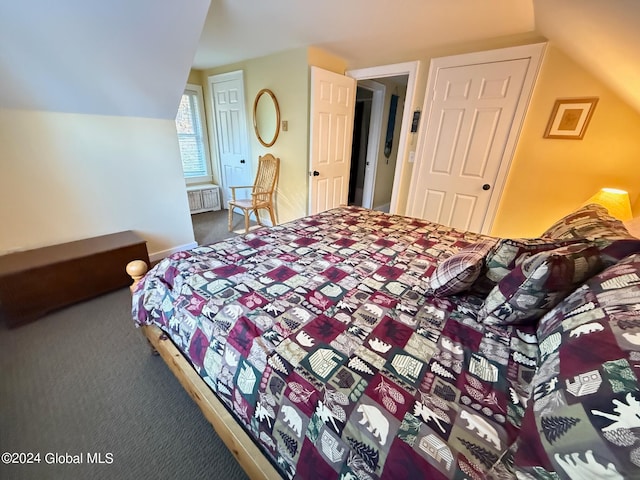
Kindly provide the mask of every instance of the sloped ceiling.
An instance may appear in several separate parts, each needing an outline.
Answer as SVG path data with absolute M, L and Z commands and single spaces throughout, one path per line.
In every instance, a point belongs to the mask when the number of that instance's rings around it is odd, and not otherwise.
M 399 1 L 381 0 L 331 0 L 311 1 L 289 0 L 213 0 L 200 41 L 193 66 L 200 69 L 215 67 L 291 49 L 313 45 L 327 50 L 345 59 L 349 64 L 358 63 L 376 65 L 375 59 L 397 57 L 399 51 L 409 55 L 437 46 L 456 44 L 532 31 L 534 27 L 532 0 L 403 0 Z
M 640 111 L 640 0 L 534 0 L 534 6 L 536 29 L 562 50 L 612 89 L 638 111 Z
M 370 66 L 393 62 L 401 51 L 403 60 L 420 58 L 426 52 L 487 39 L 535 32 L 545 37 L 615 91 L 640 112 L 640 0 L 405 0 L 401 1 L 377 0 L 329 0 L 310 2 L 295 0 L 213 0 L 194 61 L 194 68 L 208 68 L 266 55 L 285 50 L 312 45 L 323 48 L 345 59 L 349 65 Z
M 0 107 L 34 110 L 173 119 L 194 57 L 210 0 L 190 0 L 186 2 L 171 0 L 58 0 L 14 0 L 0 2 Z
M 15 0 L 0 2 L 0 107 L 67 112 L 166 118 L 173 118 L 189 69 L 214 67 L 295 48 L 315 45 L 340 56 L 350 64 L 373 66 L 396 61 L 400 51 L 405 59 L 418 59 L 426 51 L 504 36 L 538 32 L 600 78 L 640 112 L 640 0 L 404 0 L 400 2 L 385 0 L 326 0 L 314 2 L 294 0 L 190 0 L 184 3 L 173 0 L 114 0 L 99 2 L 95 0 Z

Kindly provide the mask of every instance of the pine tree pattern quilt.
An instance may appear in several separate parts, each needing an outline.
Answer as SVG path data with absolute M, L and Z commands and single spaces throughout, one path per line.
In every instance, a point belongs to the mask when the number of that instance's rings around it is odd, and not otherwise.
M 540 344 L 540 364 L 532 382 L 533 394 L 525 415 L 519 439 L 514 446 L 514 467 L 519 479 L 558 478 L 584 478 L 623 479 L 640 478 L 640 385 L 638 381 L 640 363 L 640 254 L 630 256 L 590 279 L 540 320 L 537 333 Z
M 316 478 L 349 480 L 413 478 L 442 479 L 513 478 L 513 446 L 518 438 L 539 359 L 536 324 L 494 325 L 477 321 L 485 297 L 463 292 L 445 297 L 431 295 L 430 277 L 442 261 L 474 243 L 496 239 L 420 220 L 353 207 L 345 207 L 176 254 L 158 263 L 137 286 L 133 298 L 133 314 L 136 324 L 161 327 L 285 478 Z

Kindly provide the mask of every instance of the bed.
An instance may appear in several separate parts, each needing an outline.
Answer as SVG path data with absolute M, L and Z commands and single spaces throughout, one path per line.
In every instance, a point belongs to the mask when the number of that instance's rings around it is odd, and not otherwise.
M 640 402 L 633 361 L 640 361 L 635 331 L 640 332 L 639 241 L 595 204 L 560 220 L 537 239 L 498 239 L 416 219 L 347 206 L 172 255 L 146 273 L 139 263 L 127 267 L 134 278 L 132 318 L 169 365 L 251 478 L 339 478 L 344 480 L 386 478 L 573 478 L 601 467 L 622 475 L 637 474 L 636 438 L 616 408 L 629 414 Z M 600 388 L 613 373 L 601 369 L 614 359 L 620 364 L 612 370 L 621 377 L 615 388 Z M 585 348 L 604 352 L 593 357 L 584 354 Z M 584 392 L 576 385 L 584 379 Z

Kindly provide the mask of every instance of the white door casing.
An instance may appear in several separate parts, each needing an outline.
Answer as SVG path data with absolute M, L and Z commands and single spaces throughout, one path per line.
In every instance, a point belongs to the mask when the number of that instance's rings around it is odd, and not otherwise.
M 310 213 L 314 214 L 347 204 L 351 150 L 354 120 L 356 84 L 354 79 L 312 66 L 311 70 L 310 139 Z
M 365 173 L 363 191 L 362 206 L 366 208 L 372 208 L 380 141 L 381 141 L 384 104 L 384 100 L 386 88 L 384 84 L 370 80 L 363 80 L 358 82 L 357 86 L 364 88 L 373 92 L 367 148 Z
M 401 121 L 397 154 L 397 159 L 393 182 L 392 193 L 390 205 L 390 214 L 398 213 L 399 204 L 399 200 L 403 175 L 407 164 L 407 152 L 411 149 L 414 134 L 410 133 L 412 121 L 414 97 L 417 85 L 418 75 L 420 67 L 419 61 L 385 65 L 347 71 L 346 75 L 359 80 L 373 79 L 403 75 L 408 75 L 407 88 L 405 95 L 405 105 Z
M 423 112 L 429 112 L 420 135 L 418 149 L 409 192 L 406 214 L 465 230 L 486 233 L 490 231 L 542 56 L 544 44 L 526 46 L 432 60 Z
M 210 76 L 209 81 L 214 117 L 216 140 L 216 146 L 219 160 L 222 198 L 224 207 L 228 209 L 228 202 L 231 197 L 230 186 L 247 186 L 253 183 L 251 162 L 249 158 L 249 150 L 244 92 L 243 71 L 238 71 Z M 249 190 L 237 190 L 238 198 L 248 198 Z

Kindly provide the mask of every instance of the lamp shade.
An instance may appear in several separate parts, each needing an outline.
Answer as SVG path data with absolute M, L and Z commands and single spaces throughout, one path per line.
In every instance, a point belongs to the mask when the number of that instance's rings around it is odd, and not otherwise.
M 629 197 L 628 193 L 626 191 L 612 188 L 603 188 L 586 201 L 583 205 L 592 204 L 598 204 L 605 207 L 608 211 L 610 215 L 622 221 L 630 220 L 632 218 L 632 214 Z

